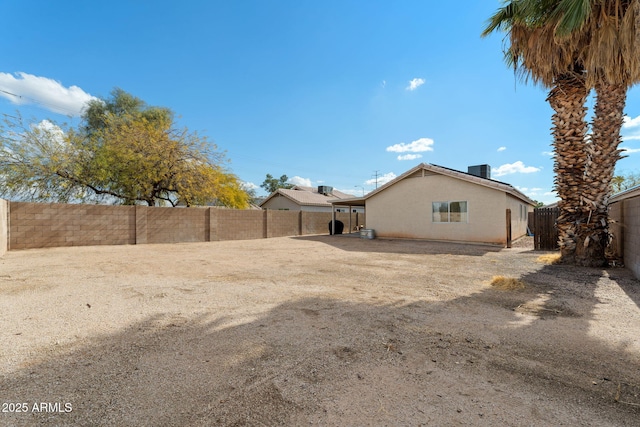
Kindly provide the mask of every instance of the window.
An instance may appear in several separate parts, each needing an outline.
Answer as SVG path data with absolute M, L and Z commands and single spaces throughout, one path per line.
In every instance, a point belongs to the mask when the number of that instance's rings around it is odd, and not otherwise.
M 441 223 L 446 222 L 457 222 L 464 223 L 468 222 L 467 201 L 452 201 L 450 202 L 432 202 L 432 221 Z
M 527 205 L 521 204 L 520 205 L 520 220 L 524 221 L 528 221 L 528 209 Z

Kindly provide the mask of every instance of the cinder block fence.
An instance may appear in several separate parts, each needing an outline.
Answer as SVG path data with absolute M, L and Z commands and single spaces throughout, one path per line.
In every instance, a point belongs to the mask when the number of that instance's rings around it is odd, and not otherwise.
M 612 197 L 610 201 L 610 218 L 613 222 L 611 228 L 614 239 L 613 243 L 615 252 L 623 259 L 626 267 L 633 271 L 636 278 L 640 279 L 640 187 L 635 187 Z
M 0 256 L 8 250 L 68 246 L 144 244 L 159 243 L 198 242 L 253 239 L 328 233 L 328 224 L 331 219 L 331 212 L 319 212 L 258 210 L 236 210 L 212 207 L 172 208 L 137 206 L 117 206 L 73 204 L 11 202 L 0 199 Z M 336 218 L 348 225 L 350 213 L 337 213 Z M 355 225 L 355 214 L 351 215 Z

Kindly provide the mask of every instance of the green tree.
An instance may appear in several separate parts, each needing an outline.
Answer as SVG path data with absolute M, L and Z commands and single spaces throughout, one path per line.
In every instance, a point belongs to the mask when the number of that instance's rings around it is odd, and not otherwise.
M 612 181 L 613 192 L 616 193 L 627 190 L 633 187 L 640 185 L 640 172 L 628 172 L 630 173 L 615 175 Z
M 109 117 L 124 117 L 126 116 L 139 119 L 144 119 L 149 122 L 163 126 L 171 126 L 174 116 L 173 112 L 169 109 L 164 107 L 148 106 L 144 101 L 130 94 L 119 88 L 116 88 L 111 91 L 111 96 L 106 99 L 94 99 L 89 102 L 83 116 L 84 124 L 80 127 L 85 133 L 90 135 L 105 128 Z
M 288 179 L 287 175 L 283 175 L 278 179 L 267 173 L 265 181 L 259 186 L 264 189 L 269 193 L 276 191 L 280 188 L 289 189 L 294 185 L 287 183 Z
M 117 90 L 113 92 L 113 98 L 90 105 L 82 125 L 77 129 L 58 126 L 50 122 L 42 122 L 38 125 L 25 125 L 20 117 L 13 121 L 5 121 L 0 152 L 0 179 L 4 185 L 4 195 L 24 200 L 45 201 L 117 202 L 124 204 L 146 203 L 150 206 L 168 204 L 173 206 L 216 204 L 242 209 L 248 205 L 248 196 L 241 187 L 239 180 L 224 168 L 224 154 L 216 151 L 207 139 L 185 129 L 175 129 L 171 110 L 155 107 L 147 108 L 143 103 L 125 92 Z
M 627 88 L 640 79 L 637 29 L 640 4 L 637 0 L 511 0 L 491 17 L 483 35 L 499 30 L 508 31 L 510 44 L 505 54 L 507 62 L 523 76 L 551 88 L 548 100 L 554 111 L 555 188 L 560 198 L 559 206 L 561 211 L 558 221 L 562 258 L 563 262 L 584 265 L 601 265 L 606 262 L 604 251 L 608 237 L 607 203 L 612 187 L 613 172 L 620 153 L 618 147 Z M 597 99 L 592 126 L 592 136 L 587 136 L 587 130 L 585 101 L 590 88 L 595 88 Z

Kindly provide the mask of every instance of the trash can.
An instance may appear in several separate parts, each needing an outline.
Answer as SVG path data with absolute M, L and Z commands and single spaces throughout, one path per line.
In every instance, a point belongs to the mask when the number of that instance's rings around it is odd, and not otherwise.
M 329 232 L 330 235 L 337 234 L 342 234 L 344 229 L 344 223 L 336 219 L 335 224 L 335 233 L 332 229 L 332 222 L 331 220 L 328 224 Z

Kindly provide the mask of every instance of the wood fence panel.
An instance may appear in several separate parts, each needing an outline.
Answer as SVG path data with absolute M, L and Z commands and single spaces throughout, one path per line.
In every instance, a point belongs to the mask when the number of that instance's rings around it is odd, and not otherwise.
M 534 208 L 533 230 L 531 230 L 534 234 L 534 244 L 535 250 L 558 250 L 558 232 L 555 225 L 559 214 L 559 208 Z
M 506 209 L 506 247 L 511 249 L 512 245 L 512 232 L 511 213 L 511 209 Z

